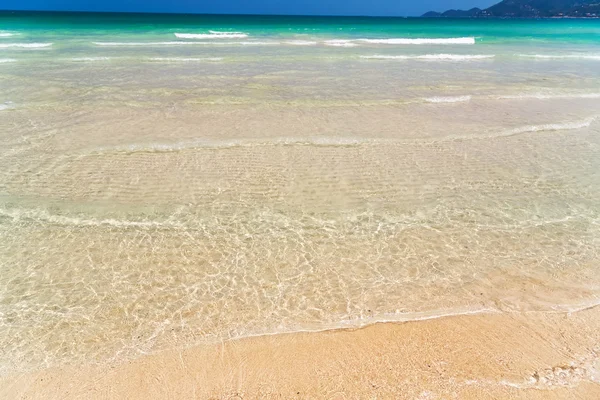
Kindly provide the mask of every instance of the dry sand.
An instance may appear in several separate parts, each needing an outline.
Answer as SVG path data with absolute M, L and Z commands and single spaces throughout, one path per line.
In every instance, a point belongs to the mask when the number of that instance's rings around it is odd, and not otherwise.
M 0 399 L 266 399 L 312 398 L 342 399 L 361 398 L 456 399 L 596 399 L 600 398 L 600 308 L 596 307 L 575 313 L 505 313 L 460 316 L 413 322 L 376 324 L 362 329 L 276 335 L 226 342 L 220 345 L 200 346 L 180 351 L 172 350 L 115 365 L 54 368 L 0 379 Z

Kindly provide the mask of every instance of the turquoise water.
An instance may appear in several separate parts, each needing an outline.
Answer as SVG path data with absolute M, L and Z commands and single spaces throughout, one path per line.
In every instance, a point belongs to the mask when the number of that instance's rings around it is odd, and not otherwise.
M 312 36 L 343 39 L 389 37 L 461 37 L 474 36 L 483 44 L 500 44 L 515 43 L 535 45 L 543 43 L 572 43 L 596 45 L 600 42 L 600 23 L 596 20 L 558 19 L 525 20 L 483 19 L 432 19 L 408 18 L 327 17 L 261 16 L 171 15 L 134 14 L 22 13 L 13 14 L 4 12 L 0 16 L 4 31 L 13 29 L 27 32 L 27 39 L 47 35 L 67 36 L 72 35 L 98 36 L 115 34 L 126 35 L 143 35 L 149 38 L 163 38 L 167 34 L 183 29 L 208 30 L 240 30 L 258 38 L 289 38 L 297 36 Z
M 120 362 L 164 349 L 265 334 L 362 326 L 381 321 L 403 321 L 466 313 L 575 311 L 600 302 L 600 20 L 498 20 L 58 14 L 4 13 L 0 15 L 0 350 L 0 372 L 7 373 L 63 364 Z

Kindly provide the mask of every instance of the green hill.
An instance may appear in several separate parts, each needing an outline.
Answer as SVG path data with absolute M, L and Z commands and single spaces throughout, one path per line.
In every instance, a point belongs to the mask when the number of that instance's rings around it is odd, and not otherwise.
M 429 12 L 423 15 L 423 17 L 506 17 L 529 18 L 558 17 L 587 17 L 589 18 L 600 17 L 600 0 L 504 0 L 484 10 L 476 8 L 469 10 L 449 10 L 443 13 L 433 12 Z

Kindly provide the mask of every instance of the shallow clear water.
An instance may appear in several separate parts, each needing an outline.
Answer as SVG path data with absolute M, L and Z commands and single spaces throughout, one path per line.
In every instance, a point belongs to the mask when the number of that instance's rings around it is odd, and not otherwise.
M 378 321 L 407 320 L 463 312 L 577 309 L 598 301 L 600 220 L 600 20 L 445 20 L 349 18 L 0 14 L 0 368 L 5 372 L 66 363 L 118 361 L 161 349 L 259 334 L 358 326 Z

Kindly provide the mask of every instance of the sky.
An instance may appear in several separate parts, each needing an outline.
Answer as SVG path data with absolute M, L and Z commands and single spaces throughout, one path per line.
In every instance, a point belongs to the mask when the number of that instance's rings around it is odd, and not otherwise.
M 298 0 L 294 1 L 286 0 L 0 0 L 0 9 L 13 10 L 92 11 L 143 12 L 201 13 L 214 14 L 270 14 L 293 15 L 353 15 L 376 16 L 417 16 L 429 11 L 443 11 L 454 8 L 467 9 L 474 7 L 486 8 L 500 0 Z

